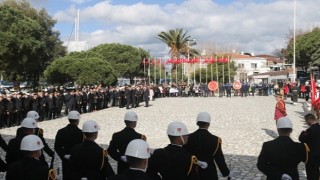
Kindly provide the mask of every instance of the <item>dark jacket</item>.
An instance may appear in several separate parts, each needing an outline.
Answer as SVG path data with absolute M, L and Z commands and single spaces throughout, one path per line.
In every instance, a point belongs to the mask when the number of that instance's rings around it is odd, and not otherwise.
M 84 142 L 75 146 L 71 149 L 71 155 L 70 160 L 71 166 L 75 169 L 74 174 L 71 180 L 78 180 L 82 178 L 82 177 L 86 177 L 89 180 L 105 180 L 107 176 L 108 177 L 109 177 L 115 174 L 114 173 L 112 168 L 108 161 L 108 156 L 107 152 L 103 149 L 96 143 L 92 141 L 85 140 Z
M 115 160 L 118 161 L 118 173 L 121 173 L 129 168 L 129 164 L 124 162 L 120 159 L 125 153 L 126 148 L 130 141 L 134 140 L 135 139 L 142 139 L 146 140 L 146 137 L 143 135 L 138 133 L 132 128 L 127 127 L 122 130 L 122 131 L 114 133 L 110 142 L 110 144 L 108 148 L 108 152 L 111 157 Z
M 117 175 L 110 178 L 107 179 L 109 180 L 150 180 L 152 179 L 148 177 L 146 173 L 140 170 L 137 170 L 129 169 L 127 170 L 122 173 Z
M 10 165 L 7 172 L 6 177 L 7 180 L 25 180 L 29 179 L 36 180 L 47 180 L 48 178 L 49 171 L 48 167 L 44 165 L 38 160 L 34 158 L 26 158 L 25 156 L 25 158 Z
M 230 172 L 225 161 L 221 146 L 222 142 L 220 138 L 216 136 L 211 134 L 207 129 L 199 129 L 193 133 L 192 132 L 189 136 L 187 145 L 183 146 L 185 147 L 187 151 L 196 156 L 198 160 L 203 161 L 208 163 L 208 167 L 204 169 L 200 168 L 199 169 L 199 175 L 201 180 L 217 180 L 218 178 L 216 167 L 216 163 L 220 171 L 223 176 L 228 176 Z
M 166 148 L 160 149 L 155 150 L 151 157 L 149 159 L 147 171 L 148 176 L 155 180 L 161 179 L 164 180 L 200 180 L 198 173 L 198 166 L 195 164 L 197 160 L 196 157 L 191 154 L 182 147 L 181 146 L 169 144 Z M 158 175 L 160 174 L 162 178 Z
M 258 169 L 262 172 L 267 176 L 267 180 L 280 180 L 283 174 L 287 174 L 292 177 L 293 180 L 298 180 L 299 176 L 297 167 L 300 162 L 308 162 L 308 153 L 307 151 L 308 147 L 306 144 L 298 143 L 294 142 L 290 137 L 286 136 L 279 136 L 279 137 L 271 141 L 266 142 L 263 144 L 262 149 L 259 156 L 257 165 Z

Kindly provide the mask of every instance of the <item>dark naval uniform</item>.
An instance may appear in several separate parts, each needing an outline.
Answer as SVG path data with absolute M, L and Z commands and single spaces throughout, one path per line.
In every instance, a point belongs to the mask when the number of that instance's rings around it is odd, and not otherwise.
M 149 159 L 147 173 L 153 180 L 161 180 L 159 179 L 166 180 L 200 180 L 198 173 L 198 167 L 196 164 L 197 158 L 191 154 L 182 147 L 178 145 L 169 144 L 166 148 L 160 149 L 155 150 L 151 157 Z
M 301 143 L 306 143 L 310 149 L 309 156 L 309 160 L 306 165 L 306 169 L 307 177 L 308 180 L 319 179 L 319 175 L 320 157 L 320 127 L 319 123 L 314 123 L 316 124 L 312 124 L 307 130 L 302 132 L 299 137 L 299 141 L 303 142 Z
M 307 145 L 305 144 L 294 142 L 290 137 L 286 136 L 279 136 L 279 137 L 271 141 L 266 142 L 263 144 L 262 149 L 259 156 L 257 165 L 258 169 L 262 172 L 267 176 L 267 180 L 280 180 L 283 174 L 286 174 L 292 177 L 293 180 L 298 180 L 299 176 L 297 167 L 300 162 L 308 162 L 308 151 L 309 149 Z
M 26 157 L 25 158 L 10 165 L 7 172 L 6 177 L 7 180 L 47 180 L 48 178 L 49 171 L 48 167 L 44 165 L 38 160 L 34 158 L 30 158 Z
M 35 128 L 35 132 L 34 134 L 36 135 L 42 140 L 44 147 L 42 150 L 43 153 L 43 151 L 45 152 L 51 157 L 53 157 L 54 153 L 50 148 L 46 142 L 46 141 L 43 135 L 44 132 L 42 128 Z M 22 129 L 21 127 L 17 129 L 16 135 L 17 137 L 19 136 L 23 136 L 23 137 L 26 135 L 23 135 Z M 40 161 L 46 164 L 47 164 L 45 158 L 44 154 L 42 153 L 39 159 L 40 159 Z
M 71 149 L 71 154 L 70 161 L 71 165 L 74 169 L 73 176 L 69 179 L 72 180 L 78 180 L 82 178 L 82 177 L 86 177 L 89 180 L 104 180 L 108 177 L 114 175 L 113 169 L 112 168 L 108 161 L 107 152 L 96 143 L 92 141 L 85 140 L 84 142 L 75 146 Z
M 3 139 L 0 133 L 0 147 L 6 152 L 7 152 L 8 146 L 6 143 Z M 5 162 L 0 158 L 0 172 L 3 172 L 7 170 L 7 166 Z
M 135 169 L 131 169 L 131 168 L 127 170 L 122 173 L 117 175 L 110 178 L 107 179 L 109 180 L 152 180 L 152 179 L 148 177 L 146 173 L 141 170 Z
M 211 134 L 207 129 L 198 129 L 198 130 L 191 134 L 189 136 L 187 145 L 183 146 L 187 149 L 187 151 L 196 156 L 198 160 L 203 161 L 208 163 L 208 167 L 204 169 L 200 168 L 199 169 L 199 176 L 201 180 L 218 180 L 217 170 L 216 169 L 216 163 L 220 170 L 220 171 L 223 176 L 228 176 L 230 172 L 225 161 L 221 146 L 222 142 L 220 138 L 216 136 Z
M 122 173 L 123 171 L 128 169 L 129 167 L 128 163 L 121 161 L 121 156 L 124 156 L 126 148 L 130 141 L 134 140 L 135 139 L 141 139 L 146 140 L 146 137 L 143 135 L 136 132 L 133 128 L 127 127 L 122 130 L 122 131 L 114 133 L 110 142 L 110 144 L 108 148 L 108 152 L 111 157 L 118 162 L 118 167 L 117 171 L 118 173 Z
M 67 126 L 59 130 L 58 131 L 55 138 L 54 148 L 56 152 L 59 156 L 62 161 L 62 165 L 63 179 L 67 179 L 71 178 L 71 174 L 72 170 L 71 169 L 70 164 L 67 159 L 65 159 L 64 155 L 70 155 L 70 151 L 74 146 L 83 142 L 83 134 L 81 130 L 76 125 L 68 124 Z

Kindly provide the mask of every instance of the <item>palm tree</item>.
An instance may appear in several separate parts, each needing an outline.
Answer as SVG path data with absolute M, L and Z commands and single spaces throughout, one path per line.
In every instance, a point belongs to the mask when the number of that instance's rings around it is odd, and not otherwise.
M 173 29 L 175 30 L 170 30 L 167 32 L 162 31 L 162 32 L 159 33 L 157 38 L 159 39 L 167 45 L 170 49 L 169 54 L 170 54 L 172 59 L 179 58 L 180 58 L 180 55 L 187 57 L 188 53 L 188 49 L 189 51 L 190 57 L 192 57 L 200 53 L 197 53 L 199 52 L 187 46 L 192 46 L 196 44 L 194 43 L 190 43 L 188 44 L 188 41 L 191 41 L 190 36 L 187 35 L 187 32 L 183 32 L 185 31 L 182 29 Z M 172 69 L 178 68 L 177 67 L 177 65 L 175 63 L 172 67 Z

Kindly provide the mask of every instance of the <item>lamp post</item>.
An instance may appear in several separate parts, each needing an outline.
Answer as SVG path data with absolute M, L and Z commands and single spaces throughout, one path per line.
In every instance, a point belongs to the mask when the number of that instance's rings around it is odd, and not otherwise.
M 296 77 L 296 57 L 295 53 L 296 47 L 295 42 L 296 44 L 296 36 L 295 38 L 296 34 L 296 1 L 294 0 L 294 8 L 293 23 L 293 81 L 291 82 L 295 83 Z
M 191 40 L 187 40 L 187 45 L 188 51 L 187 58 L 189 64 L 190 58 L 190 42 L 192 42 L 191 46 L 192 45 L 196 45 L 196 39 L 195 38 Z M 183 62 L 183 74 L 185 74 L 185 62 Z M 188 74 L 188 86 L 189 84 L 189 72 L 187 72 Z M 194 80 L 193 84 L 195 84 L 195 72 L 194 75 Z M 194 66 L 194 64 L 192 65 Z M 192 67 L 194 68 L 196 67 Z

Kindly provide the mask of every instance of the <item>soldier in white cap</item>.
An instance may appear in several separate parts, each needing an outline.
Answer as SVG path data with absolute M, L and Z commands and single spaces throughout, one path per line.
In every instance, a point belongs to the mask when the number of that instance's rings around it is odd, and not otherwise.
M 108 156 L 107 151 L 100 147 L 95 141 L 98 136 L 98 132 L 100 129 L 99 125 L 93 120 L 87 120 L 83 125 L 82 131 L 85 137 L 84 142 L 73 147 L 70 152 L 71 152 L 70 161 L 69 161 L 71 165 L 74 170 L 72 176 L 69 180 L 78 180 L 82 178 L 86 178 L 89 180 L 96 180 L 105 179 L 110 176 L 114 175 L 114 171 L 108 161 Z
M 37 123 L 34 119 L 30 118 L 25 118 L 21 123 L 21 134 L 10 140 L 8 144 L 8 148 L 7 153 L 5 158 L 8 165 L 9 165 L 14 162 L 21 160 L 23 156 L 22 152 L 20 151 L 20 147 L 22 139 L 26 136 L 29 135 L 33 135 L 35 130 L 36 127 L 37 129 Z
M 164 148 L 156 149 L 150 158 L 148 164 L 147 173 L 152 179 L 156 179 L 173 180 L 173 179 L 180 180 L 199 180 L 198 171 L 197 158 L 191 154 L 186 150 L 182 146 L 188 143 L 188 137 L 189 133 L 186 126 L 181 122 L 176 121 L 171 123 L 170 123 L 167 130 L 167 134 L 169 138 L 170 144 Z
M 51 150 L 51 149 L 46 142 L 46 141 L 44 137 L 44 130 L 41 128 L 40 128 L 37 126 L 34 131 L 34 134 L 38 136 L 39 136 L 42 141 L 44 145 L 43 151 L 51 157 L 55 156 L 54 155 L 54 151 Z M 39 118 L 40 118 L 39 114 L 35 111 L 32 110 L 27 112 L 26 118 L 31 118 L 38 122 Z M 22 132 L 22 128 L 21 127 L 17 129 L 17 136 L 20 136 Z M 45 162 L 45 156 L 43 155 L 40 157 L 42 158 L 41 161 Z
M 145 172 L 147 167 L 148 161 L 149 156 L 150 158 L 150 149 L 148 143 L 143 140 L 139 139 L 135 139 L 130 142 L 127 147 L 125 153 L 126 159 L 129 165 L 129 169 L 126 170 L 122 173 L 110 178 L 110 180 L 125 180 L 129 179 L 132 180 L 151 180 L 151 178 L 149 178 Z
M 192 154 L 196 156 L 198 160 L 208 163 L 208 168 L 199 168 L 199 175 L 201 180 L 211 180 L 218 179 L 216 165 L 218 166 L 221 173 L 224 177 L 229 175 L 230 172 L 225 161 L 224 155 L 222 151 L 222 142 L 221 138 L 211 134 L 208 130 L 211 122 L 211 117 L 209 113 L 205 112 L 201 112 L 197 115 L 197 119 L 196 119 L 199 129 L 189 135 L 188 142 L 184 147 Z
M 145 136 L 136 132 L 134 128 L 136 127 L 138 119 L 138 117 L 136 113 L 132 111 L 128 111 L 125 115 L 124 120 L 126 127 L 122 130 L 113 134 L 110 144 L 108 148 L 108 152 L 111 157 L 118 162 L 117 170 L 118 174 L 128 169 L 129 167 L 128 163 L 123 161 L 121 158 L 125 153 L 126 148 L 130 141 L 131 141 L 135 139 L 141 139 L 146 140 Z
M 62 161 L 62 171 L 63 179 L 70 179 L 71 177 L 71 168 L 68 161 L 70 156 L 70 151 L 74 146 L 83 142 L 83 135 L 82 130 L 78 128 L 79 123 L 80 119 L 80 113 L 77 111 L 69 111 L 68 116 L 69 124 L 65 127 L 59 130 L 58 131 L 55 138 L 54 148 L 56 152 L 59 156 Z
M 259 170 L 267 176 L 267 180 L 275 180 L 280 179 L 295 180 L 299 179 L 299 175 L 297 166 L 301 162 L 308 163 L 308 158 L 309 148 L 306 144 L 294 142 L 290 137 L 292 130 L 292 124 L 291 120 L 287 117 L 280 117 L 277 122 L 277 127 L 279 135 L 276 139 L 263 143 L 262 149 L 258 158 L 257 166 Z
M 23 153 L 24 157 L 20 160 L 10 165 L 6 174 L 6 179 L 9 180 L 24 180 L 28 179 L 39 180 L 43 180 L 48 179 L 49 173 L 49 168 L 42 163 L 39 159 L 41 155 L 41 150 L 44 146 L 41 140 L 38 136 L 34 135 L 27 135 L 22 139 L 21 144 L 19 148 Z

